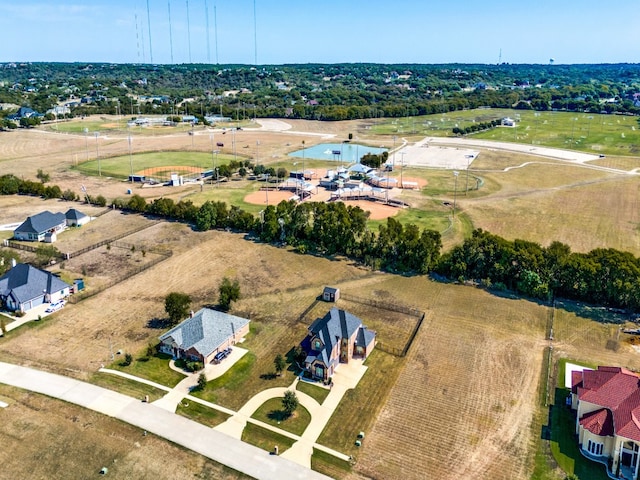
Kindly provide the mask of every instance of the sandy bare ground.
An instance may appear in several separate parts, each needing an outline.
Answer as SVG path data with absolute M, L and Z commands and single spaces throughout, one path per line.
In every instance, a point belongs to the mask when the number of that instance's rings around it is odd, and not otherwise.
M 244 197 L 245 202 L 257 205 L 276 205 L 282 201 L 286 201 L 292 199 L 295 195 L 295 193 L 287 190 L 262 190 L 251 193 Z
M 370 212 L 370 219 L 375 220 L 381 220 L 398 214 L 401 210 L 400 208 L 378 202 L 375 202 L 367 200 L 350 200 L 348 201 L 343 201 L 346 205 L 357 206 L 366 211 Z

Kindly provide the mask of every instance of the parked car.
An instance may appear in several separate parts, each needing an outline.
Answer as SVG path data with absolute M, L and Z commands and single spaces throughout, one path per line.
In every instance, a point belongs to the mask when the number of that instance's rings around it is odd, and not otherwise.
M 57 311 L 64 307 L 65 303 L 65 301 L 63 300 L 59 300 L 59 301 L 51 303 L 47 309 L 46 308 L 45 313 L 52 313 Z
M 214 357 L 214 363 L 218 364 L 219 363 L 231 353 L 231 349 L 230 347 L 217 353 Z

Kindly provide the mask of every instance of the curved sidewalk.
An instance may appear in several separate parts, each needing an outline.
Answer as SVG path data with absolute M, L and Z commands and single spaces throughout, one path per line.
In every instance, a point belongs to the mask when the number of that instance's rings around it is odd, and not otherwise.
M 0 383 L 39 393 L 87 408 L 113 417 L 157 435 L 209 458 L 215 461 L 260 480 L 283 479 L 298 479 L 325 480 L 331 478 L 313 471 L 283 457 L 270 455 L 266 452 L 200 424 L 155 406 L 107 389 L 74 379 L 29 368 L 0 362 Z

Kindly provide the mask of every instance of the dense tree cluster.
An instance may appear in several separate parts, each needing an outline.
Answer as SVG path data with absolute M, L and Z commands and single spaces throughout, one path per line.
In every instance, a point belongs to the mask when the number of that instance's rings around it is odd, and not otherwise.
M 596 249 L 586 253 L 571 252 L 570 247 L 555 241 L 545 248 L 536 243 L 520 240 L 509 241 L 481 230 L 476 230 L 469 239 L 442 256 L 437 269 L 439 273 L 457 280 L 476 280 L 487 286 L 512 290 L 527 296 L 546 300 L 555 297 L 566 298 L 636 311 L 640 311 L 640 260 L 630 253 L 611 249 Z
M 136 65 L 33 63 L 0 67 L 0 102 L 27 106 L 44 113 L 55 104 L 66 102 L 72 103 L 71 115 L 101 114 L 162 114 L 180 120 L 178 113 L 195 115 L 201 119 L 207 114 L 219 114 L 237 120 L 258 117 L 285 117 L 324 120 L 417 116 L 486 106 L 491 107 L 542 110 L 556 109 L 579 112 L 640 113 L 636 95 L 640 92 L 640 64 L 583 65 L 500 65 L 340 64 L 268 65 L 259 67 L 243 65 Z M 35 116 L 24 120 L 24 127 L 38 121 Z M 0 111 L 0 118 L 8 115 L 12 110 Z
M 38 182 L 29 180 L 24 180 L 11 174 L 8 174 L 0 176 L 0 194 L 6 195 L 16 194 L 38 196 L 46 199 L 55 198 L 63 198 L 63 191 L 57 185 L 45 186 L 42 182 Z

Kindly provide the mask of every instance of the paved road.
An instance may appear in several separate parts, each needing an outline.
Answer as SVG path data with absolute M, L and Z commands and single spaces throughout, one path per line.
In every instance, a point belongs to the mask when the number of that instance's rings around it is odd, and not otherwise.
M 87 408 L 111 416 L 171 441 L 220 463 L 260 480 L 283 479 L 325 480 L 331 478 L 303 467 L 285 458 L 271 455 L 262 450 L 168 411 L 107 389 L 66 377 L 33 369 L 0 362 L 0 383 L 9 385 L 39 393 Z

